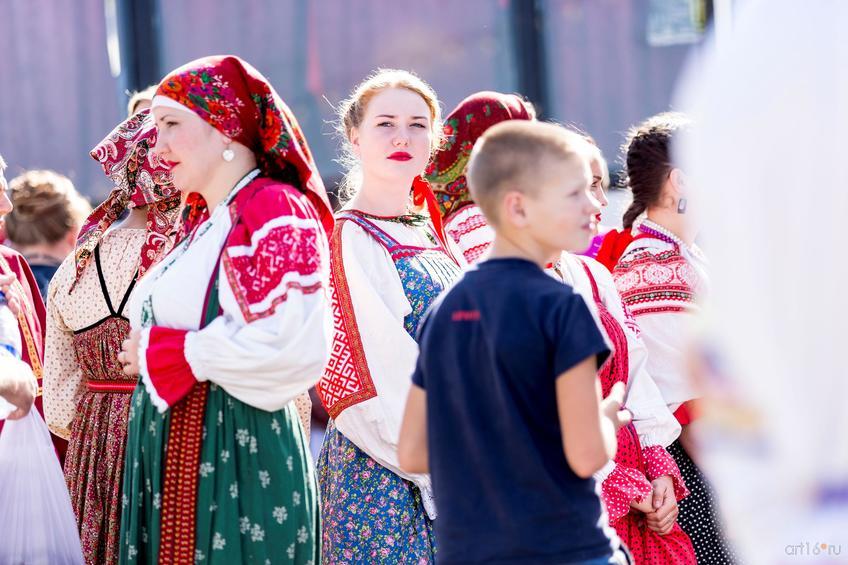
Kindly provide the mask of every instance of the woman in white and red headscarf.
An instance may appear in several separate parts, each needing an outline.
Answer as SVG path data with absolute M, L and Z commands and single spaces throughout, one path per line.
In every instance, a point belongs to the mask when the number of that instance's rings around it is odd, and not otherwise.
M 130 414 L 121 534 L 121 562 L 189 563 L 198 560 L 214 563 L 315 563 L 318 559 L 318 500 L 308 446 L 293 400 L 318 381 L 327 358 L 331 317 L 326 294 L 329 273 L 327 233 L 333 222 L 326 192 L 295 118 L 267 81 L 257 70 L 233 55 L 198 59 L 170 73 L 159 85 L 151 105 L 158 129 L 157 155 L 170 166 L 174 184 L 188 199 L 175 248 L 139 282 L 130 302 L 131 339 L 126 341 L 120 359 L 127 374 L 140 374 Z
M 56 272 L 49 290 L 45 353 L 44 398 L 46 420 L 54 433 L 70 441 L 64 470 L 80 532 L 85 561 L 92 564 L 117 562 L 118 556 L 123 468 L 130 401 L 137 379 L 124 374 L 116 358 L 130 330 L 124 307 L 137 279 L 142 276 L 162 250 L 177 217 L 180 198 L 166 170 L 151 151 L 156 133 L 152 117 L 146 110 L 119 124 L 91 153 L 116 187 L 103 203 L 92 212 L 79 234 L 75 253 L 68 256 Z M 118 219 L 127 210 L 127 218 Z
M 486 252 L 495 235 L 479 208 L 471 199 L 466 178 L 467 165 L 474 143 L 490 127 L 505 120 L 535 120 L 536 114 L 534 106 L 517 95 L 490 91 L 481 91 L 465 97 L 444 121 L 444 141 L 429 163 L 425 175 L 431 186 L 438 204 L 445 231 L 461 250 L 467 263 L 474 263 Z

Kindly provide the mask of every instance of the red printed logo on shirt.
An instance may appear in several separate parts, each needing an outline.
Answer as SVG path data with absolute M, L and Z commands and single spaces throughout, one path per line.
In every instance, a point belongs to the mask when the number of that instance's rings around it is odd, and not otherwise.
M 451 317 L 452 321 L 457 322 L 472 321 L 476 321 L 480 320 L 481 316 L 479 310 L 457 310 L 452 313 Z

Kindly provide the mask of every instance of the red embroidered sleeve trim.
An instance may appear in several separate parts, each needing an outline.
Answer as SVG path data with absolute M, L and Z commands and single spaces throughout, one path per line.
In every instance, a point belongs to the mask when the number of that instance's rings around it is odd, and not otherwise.
M 653 492 L 653 487 L 644 475 L 634 468 L 616 464 L 613 470 L 601 484 L 601 498 L 606 508 L 611 525 L 629 513 L 631 502 L 641 502 Z
M 361 338 L 355 318 L 354 309 L 344 268 L 342 242 L 342 229 L 346 220 L 340 217 L 335 224 L 331 242 L 331 296 L 333 312 L 334 334 L 330 357 L 323 375 L 316 388 L 322 404 L 332 418 L 336 418 L 346 408 L 377 396 L 377 392 L 369 371 Z
M 236 204 L 246 206 L 241 213 L 242 225 L 235 227 L 228 239 L 222 262 L 223 269 L 244 318 L 249 322 L 272 315 L 279 304 L 286 301 L 291 290 L 299 291 L 303 294 L 310 294 L 322 289 L 322 253 L 323 235 L 317 216 L 303 194 L 286 185 L 273 183 L 263 187 L 247 202 Z
M 679 501 L 690 494 L 686 486 L 679 469 L 676 463 L 669 453 L 660 445 L 647 446 L 643 448 L 642 453 L 646 468 L 646 474 L 649 480 L 653 481 L 657 478 L 664 476 L 668 476 L 672 479 L 676 500 Z
M 682 306 L 664 306 L 641 308 L 631 306 L 631 309 L 634 316 L 641 316 L 646 314 L 665 313 L 674 313 L 692 311 L 697 310 L 694 308 L 689 308 Z
M 150 335 L 145 355 L 147 370 L 145 384 L 153 388 L 150 395 L 162 400 L 168 407 L 172 407 L 189 393 L 197 381 L 193 372 L 185 357 L 184 348 L 187 331 L 154 326 L 150 330 Z
M 455 241 L 459 242 L 459 239 L 478 229 L 485 227 L 488 225 L 482 213 L 477 213 L 459 222 L 454 226 L 448 229 L 449 232 Z
M 490 246 L 492 242 L 488 242 L 473 246 L 467 249 L 463 250 L 463 256 L 467 263 L 472 264 L 476 262 L 478 258 L 482 256 Z M 456 243 L 461 246 L 461 241 Z
M 694 289 L 697 283 L 698 275 L 692 266 L 674 249 L 655 254 L 645 250 L 637 250 L 623 257 L 612 273 L 623 303 L 634 316 L 659 313 L 693 311 L 698 309 Z

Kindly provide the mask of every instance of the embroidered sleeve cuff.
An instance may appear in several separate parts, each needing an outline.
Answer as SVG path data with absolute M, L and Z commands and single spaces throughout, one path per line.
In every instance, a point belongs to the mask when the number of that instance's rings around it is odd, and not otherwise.
M 635 469 L 616 464 L 614 468 L 601 485 L 601 498 L 605 505 L 611 525 L 629 513 L 631 502 L 641 502 L 647 496 L 651 495 L 653 489 L 651 483 L 640 472 Z
M 197 381 L 185 355 L 185 346 L 189 332 L 185 330 L 176 330 L 155 326 L 142 331 L 139 352 L 139 363 L 142 380 L 154 406 L 162 413 L 178 402 L 189 393 Z
M 642 446 L 658 446 L 667 447 L 673 443 L 680 435 L 681 428 L 676 419 L 664 416 L 662 419 L 654 417 L 647 419 L 639 419 L 644 417 L 645 412 L 637 413 L 632 411 L 633 413 L 634 426 L 638 435 L 639 441 Z M 661 410 L 667 413 L 667 408 L 663 406 L 653 413 L 659 414 Z
M 669 476 L 673 481 L 675 496 L 678 502 L 679 501 L 690 494 L 686 486 L 679 469 L 676 463 L 669 453 L 661 445 L 651 445 L 643 448 L 642 452 L 646 467 L 648 479 L 652 481 L 663 476 Z
M 201 334 L 198 332 L 187 332 L 185 337 L 184 350 L 185 360 L 197 381 L 204 381 L 208 380 L 208 372 L 205 368 L 201 352 L 202 347 L 201 342 Z

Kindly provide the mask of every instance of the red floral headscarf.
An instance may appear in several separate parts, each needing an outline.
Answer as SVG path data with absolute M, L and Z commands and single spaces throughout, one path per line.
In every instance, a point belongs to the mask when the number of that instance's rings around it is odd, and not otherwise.
M 500 122 L 513 119 L 531 120 L 535 118 L 535 113 L 530 105 L 517 95 L 486 91 L 471 95 L 465 99 L 449 114 L 444 123 L 444 133 L 445 141 L 433 158 L 425 172 L 425 177 L 429 182 L 435 195 L 441 214 L 444 219 L 471 202 L 465 175 L 470 154 L 476 140 L 490 127 Z
M 115 187 L 108 197 L 89 216 L 80 231 L 75 251 L 76 275 L 71 291 L 75 286 L 89 262 L 95 249 L 110 226 L 129 208 L 148 206 L 147 235 L 138 264 L 139 277 L 157 260 L 177 217 L 180 198 L 178 190 L 172 185 L 169 171 L 159 161 L 151 149 L 156 144 L 156 128 L 149 110 L 143 110 L 118 125 L 107 137 L 91 150 L 90 155 L 100 163 L 105 173 L 113 182 Z
M 238 56 L 209 56 L 195 60 L 175 70 L 162 80 L 154 96 L 154 107 L 157 97 L 164 96 L 192 111 L 223 134 L 253 150 L 263 175 L 299 188 L 310 200 L 318 213 L 327 234 L 332 233 L 333 220 L 332 209 L 323 183 L 305 139 L 294 116 L 264 76 Z M 186 232 L 209 212 L 200 194 L 193 193 L 188 196 L 183 219 Z

